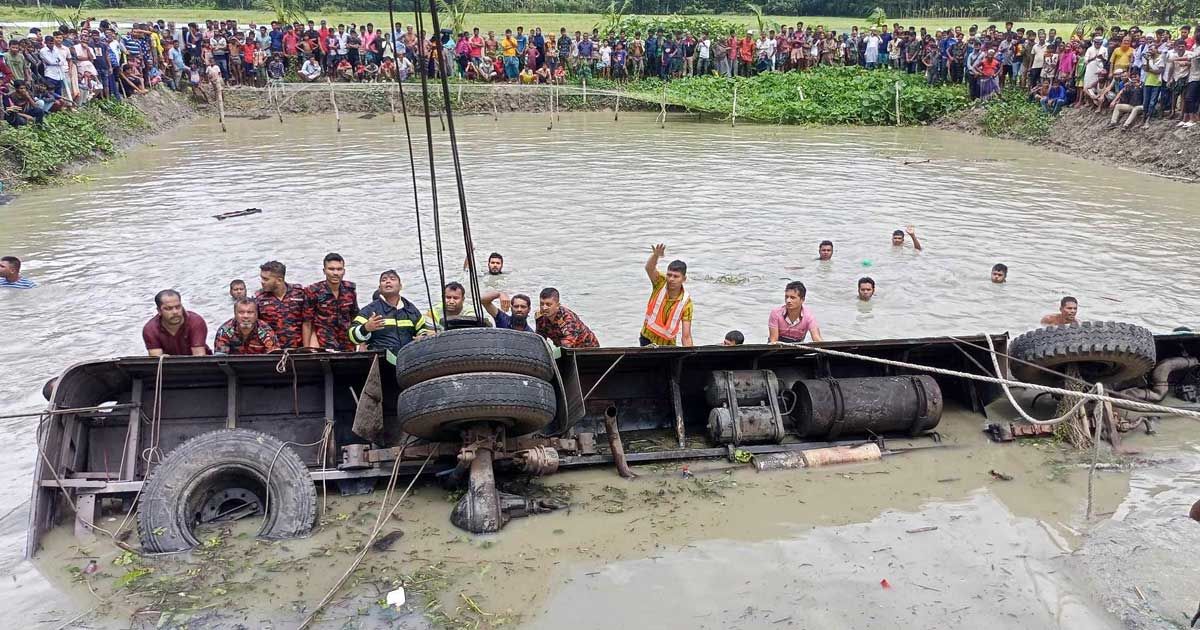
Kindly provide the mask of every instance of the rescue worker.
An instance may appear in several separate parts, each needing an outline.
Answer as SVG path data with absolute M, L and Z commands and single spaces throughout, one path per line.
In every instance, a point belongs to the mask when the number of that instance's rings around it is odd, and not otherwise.
M 355 284 L 344 279 L 345 271 L 345 261 L 338 253 L 328 253 L 323 260 L 324 280 L 308 286 L 305 290 L 309 318 L 311 322 L 311 333 L 305 342 L 310 347 L 352 352 L 354 345 L 347 336 L 349 326 L 359 311 Z
M 665 243 L 652 246 L 652 253 L 645 265 L 645 271 L 652 284 L 652 293 L 647 304 L 643 326 L 639 338 L 640 345 L 676 346 L 676 337 L 681 337 L 679 346 L 693 346 L 692 331 L 693 304 L 690 295 L 683 285 L 686 280 L 686 263 L 680 260 L 675 260 L 668 264 L 666 275 L 660 273 L 657 268 L 659 258 L 665 255 Z
M 262 288 L 255 296 L 258 307 L 259 319 L 270 327 L 275 332 L 280 348 L 301 348 L 312 333 L 312 326 L 308 312 L 305 292 L 301 284 L 289 284 L 286 280 L 286 265 L 277 261 L 270 261 L 260 266 L 260 280 Z
M 265 354 L 279 349 L 278 341 L 272 329 L 258 318 L 258 309 L 256 300 L 243 297 L 235 302 L 234 309 L 234 317 L 224 323 L 218 328 L 214 341 L 214 353 L 231 355 L 250 354 Z
M 381 274 L 379 280 L 379 297 L 359 311 L 348 331 L 349 341 L 372 350 L 385 350 L 390 363 L 395 363 L 395 352 L 412 341 L 415 337 L 427 335 L 426 322 L 419 309 L 411 302 L 400 295 L 402 283 L 397 271 L 389 270 Z
M 443 302 L 435 303 L 427 314 L 426 326 L 432 331 L 441 332 L 445 330 L 445 319 L 474 319 L 476 315 L 472 304 L 465 300 L 465 288 L 460 282 L 450 282 L 445 285 L 443 292 L 444 310 L 443 314 Z

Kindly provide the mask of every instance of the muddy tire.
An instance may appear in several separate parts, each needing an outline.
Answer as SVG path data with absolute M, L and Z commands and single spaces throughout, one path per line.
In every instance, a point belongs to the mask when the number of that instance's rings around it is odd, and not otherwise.
M 1093 321 L 1087 321 L 1071 325 L 1051 326 L 1027 332 L 1014 339 L 1008 348 L 1010 356 L 1044 367 L 1061 371 L 1060 367 L 1073 363 L 1079 366 L 1082 378 L 1090 382 L 1101 382 L 1114 387 L 1142 376 L 1151 370 L 1156 363 L 1156 349 L 1153 334 L 1145 328 L 1128 323 Z M 1013 376 L 1022 381 L 1050 385 L 1061 384 L 1062 378 L 1030 366 L 1010 361 L 1009 366 Z
M 556 393 L 552 385 L 544 380 L 522 375 L 484 372 L 480 373 L 451 375 L 427 380 L 402 391 L 397 401 L 397 417 L 402 431 L 418 437 L 433 440 L 458 440 L 460 429 L 465 425 L 481 421 L 493 422 L 506 426 L 509 437 L 528 434 L 545 427 L 554 419 L 557 407 Z
M 443 332 L 435 336 L 416 340 L 402 348 L 396 355 L 396 368 L 397 386 L 404 389 L 426 380 L 450 375 L 486 372 L 501 372 L 527 376 L 546 381 L 553 380 L 553 361 L 542 337 L 530 333 L 506 329 L 484 328 L 469 328 Z
M 295 452 L 278 439 L 264 433 L 243 429 L 227 429 L 201 434 L 181 444 L 152 469 L 143 486 L 137 508 L 138 529 L 143 550 L 150 552 L 173 552 L 187 550 L 200 544 L 193 531 L 203 512 L 228 509 L 223 505 L 213 505 L 214 497 L 220 502 L 227 495 L 250 495 L 248 503 L 266 507 L 259 538 L 278 539 L 305 536 L 312 530 L 316 515 L 317 495 L 307 467 Z

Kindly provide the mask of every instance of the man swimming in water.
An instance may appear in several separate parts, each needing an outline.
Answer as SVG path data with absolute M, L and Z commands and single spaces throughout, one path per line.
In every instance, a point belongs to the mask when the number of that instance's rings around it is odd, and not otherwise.
M 828 261 L 832 259 L 833 251 L 833 242 L 829 240 L 824 240 L 819 245 L 819 255 L 817 260 L 822 261 Z
M 858 280 L 858 299 L 863 302 L 867 302 L 871 300 L 875 292 L 876 285 L 874 280 L 870 277 L 864 276 Z
M 905 240 L 906 233 L 912 241 L 914 249 L 917 251 L 922 251 L 922 246 L 915 234 L 915 226 L 909 225 L 903 231 L 898 229 L 892 233 L 892 245 L 895 247 L 903 247 Z
M 1078 323 L 1078 303 L 1075 297 L 1065 296 L 1060 301 L 1060 308 L 1059 312 L 1046 315 L 1042 318 L 1040 323 L 1045 326 L 1058 325 L 1070 325 Z
M 991 282 L 995 284 L 1001 284 L 1006 283 L 1008 269 L 1006 265 L 999 263 L 993 266 L 991 270 Z

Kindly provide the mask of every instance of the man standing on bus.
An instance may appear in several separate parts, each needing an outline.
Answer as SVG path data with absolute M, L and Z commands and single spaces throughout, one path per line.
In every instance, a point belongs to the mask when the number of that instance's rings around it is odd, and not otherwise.
M 645 264 L 645 271 L 652 284 L 652 292 L 646 308 L 644 323 L 639 339 L 640 345 L 676 346 L 676 337 L 681 337 L 679 345 L 686 346 L 694 346 L 692 335 L 693 305 L 689 294 L 683 285 L 686 280 L 687 264 L 680 260 L 669 262 L 665 276 L 657 270 L 658 261 L 665 253 L 665 243 L 653 246 L 651 255 Z

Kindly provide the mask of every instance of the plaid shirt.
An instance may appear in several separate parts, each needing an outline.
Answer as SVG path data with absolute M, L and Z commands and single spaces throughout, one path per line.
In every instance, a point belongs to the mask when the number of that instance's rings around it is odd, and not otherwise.
M 275 333 L 265 324 L 261 320 L 257 321 L 256 330 L 244 340 L 239 334 L 236 319 L 230 319 L 219 327 L 214 342 L 214 352 L 218 354 L 228 354 L 232 355 L 247 354 L 263 354 L 280 349 Z
M 549 317 L 541 315 L 536 318 L 536 326 L 537 332 L 557 345 L 566 348 L 594 348 L 600 345 L 597 338 L 587 325 L 572 311 L 560 305 L 556 313 Z
M 318 342 L 318 347 L 342 351 L 352 351 L 354 347 L 347 334 L 349 328 L 360 310 L 358 306 L 356 288 L 353 282 L 345 281 L 341 282 L 338 296 L 333 294 L 327 281 L 321 281 L 305 288 L 308 315 Z
M 287 285 L 287 290 L 281 300 L 273 294 L 260 290 L 256 295 L 260 321 L 268 325 L 274 332 L 278 340 L 280 348 L 299 348 L 304 346 L 303 331 L 303 323 L 309 319 L 305 291 L 300 284 Z

